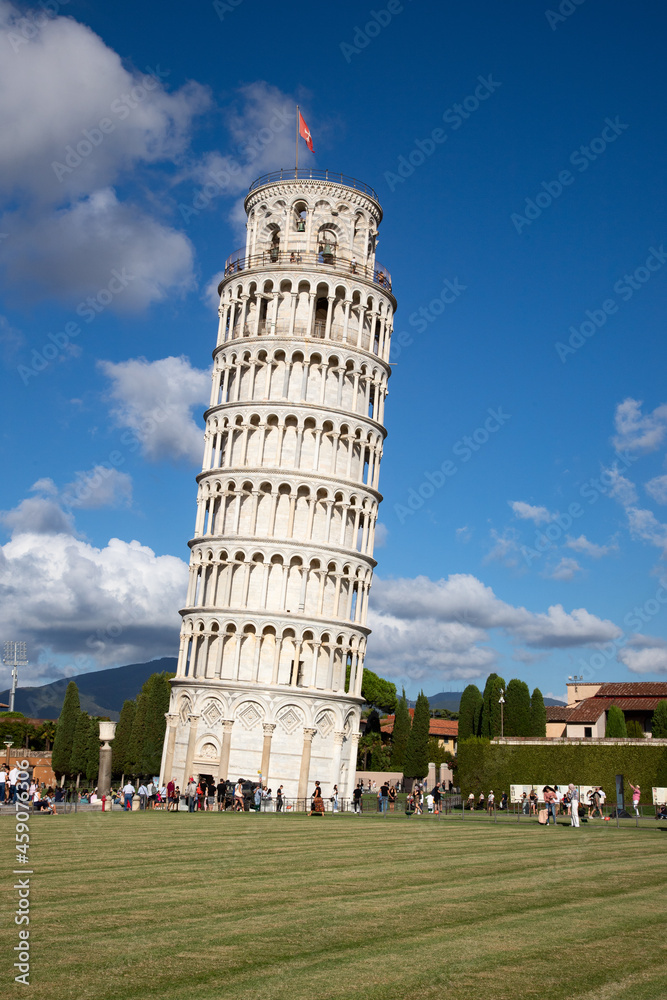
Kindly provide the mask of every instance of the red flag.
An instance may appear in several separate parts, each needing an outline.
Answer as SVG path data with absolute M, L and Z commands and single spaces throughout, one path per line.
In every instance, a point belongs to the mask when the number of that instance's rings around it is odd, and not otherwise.
M 314 151 L 311 133 L 307 126 L 303 117 L 299 110 L 299 133 L 301 137 L 303 137 L 306 142 L 308 148 L 313 154 Z

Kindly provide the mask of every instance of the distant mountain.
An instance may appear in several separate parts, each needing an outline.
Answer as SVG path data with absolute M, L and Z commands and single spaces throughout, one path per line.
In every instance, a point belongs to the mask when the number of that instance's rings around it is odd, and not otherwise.
M 79 690 L 81 709 L 92 715 L 107 716 L 114 721 L 118 720 L 123 703 L 127 699 L 134 699 L 149 676 L 157 672 L 176 672 L 177 661 L 176 657 L 165 657 L 156 660 L 76 675 L 43 686 L 18 688 L 16 694 L 15 709 L 30 717 L 55 720 L 59 717 L 68 683 L 75 680 Z M 0 692 L 0 702 L 8 703 L 9 691 Z

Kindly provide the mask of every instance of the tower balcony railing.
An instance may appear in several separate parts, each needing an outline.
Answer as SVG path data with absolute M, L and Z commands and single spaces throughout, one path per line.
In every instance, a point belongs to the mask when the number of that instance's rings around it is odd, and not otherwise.
M 374 199 L 379 204 L 378 195 L 372 187 L 364 182 L 345 174 L 328 170 L 307 168 L 297 168 L 283 169 L 263 175 L 252 182 L 249 188 L 249 193 L 263 186 L 285 180 L 298 180 L 311 179 L 328 181 L 358 190 Z
M 353 257 L 345 257 L 337 253 L 336 249 L 325 246 L 316 252 L 300 249 L 286 249 L 274 247 L 246 256 L 244 247 L 238 250 L 227 258 L 224 269 L 225 278 L 237 273 L 264 267 L 272 267 L 319 266 L 349 275 L 357 275 L 375 283 L 380 287 L 391 293 L 392 287 L 391 274 L 385 266 L 377 262 L 370 266 L 359 262 Z

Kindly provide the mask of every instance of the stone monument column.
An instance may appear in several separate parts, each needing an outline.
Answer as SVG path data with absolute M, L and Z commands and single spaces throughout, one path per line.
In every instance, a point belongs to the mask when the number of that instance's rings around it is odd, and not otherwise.
M 99 752 L 98 793 L 100 797 L 108 795 L 110 790 L 112 767 L 112 749 L 109 742 L 114 739 L 116 727 L 116 722 L 102 721 L 99 724 L 99 734 L 100 738 L 103 742 Z
M 304 737 L 297 796 L 299 800 L 307 797 L 312 742 L 317 730 L 313 728 L 304 727 L 303 732 Z
M 218 771 L 218 777 L 223 780 L 227 780 L 228 776 L 229 762 L 231 746 L 231 736 L 232 728 L 234 724 L 234 720 L 222 720 L 222 743 Z

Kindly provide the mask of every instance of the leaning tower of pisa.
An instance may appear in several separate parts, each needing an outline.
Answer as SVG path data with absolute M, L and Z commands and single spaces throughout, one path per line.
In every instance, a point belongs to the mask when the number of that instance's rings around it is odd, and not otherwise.
M 161 777 L 181 784 L 192 774 L 265 781 L 274 791 L 282 783 L 287 796 L 305 798 L 319 779 L 327 796 L 336 783 L 342 796 L 350 796 L 355 776 L 363 664 L 369 630 L 366 625 L 378 504 L 390 340 L 395 306 L 389 273 L 376 260 L 375 252 L 382 211 L 374 190 L 357 180 L 327 171 L 291 170 L 263 176 L 253 183 L 245 200 L 247 244 L 227 259 L 221 283 L 217 343 L 213 354 L 212 393 L 206 419 L 203 466 L 198 478 L 197 511 L 177 670 L 172 686 Z

